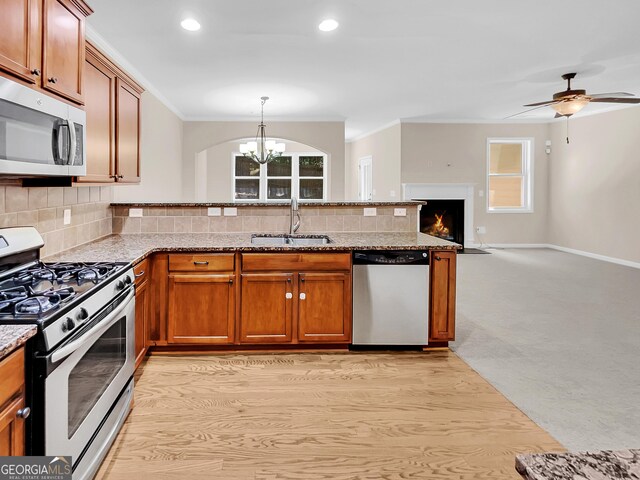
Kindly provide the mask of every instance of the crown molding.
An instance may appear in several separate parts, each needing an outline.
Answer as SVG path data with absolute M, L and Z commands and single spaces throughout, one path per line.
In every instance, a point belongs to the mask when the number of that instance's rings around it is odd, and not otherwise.
M 153 84 L 116 49 L 95 30 L 92 26 L 87 23 L 85 27 L 86 38 L 96 47 L 115 62 L 134 79 L 138 83 L 144 87 L 144 89 L 155 97 L 177 116 L 179 117 L 181 121 L 185 121 L 185 117 L 180 110 L 171 103 Z
M 384 124 L 381 126 L 362 134 L 358 135 L 352 139 L 346 140 L 346 143 L 351 143 L 355 142 L 382 131 L 397 125 L 404 123 L 399 119 L 394 120 L 394 121 Z

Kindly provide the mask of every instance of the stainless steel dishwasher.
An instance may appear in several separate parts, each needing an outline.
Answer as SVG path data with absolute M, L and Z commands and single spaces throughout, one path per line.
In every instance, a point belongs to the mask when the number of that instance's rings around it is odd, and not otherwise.
M 422 346 L 428 344 L 429 268 L 429 251 L 393 250 L 391 251 L 354 251 L 353 259 L 353 345 L 406 346 Z

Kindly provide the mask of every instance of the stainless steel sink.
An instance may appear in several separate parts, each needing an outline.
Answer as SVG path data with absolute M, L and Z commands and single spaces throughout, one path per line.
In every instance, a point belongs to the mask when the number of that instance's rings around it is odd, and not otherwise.
M 325 235 L 283 235 L 253 234 L 251 240 L 252 245 L 269 246 L 307 246 L 326 245 L 331 243 L 331 239 Z

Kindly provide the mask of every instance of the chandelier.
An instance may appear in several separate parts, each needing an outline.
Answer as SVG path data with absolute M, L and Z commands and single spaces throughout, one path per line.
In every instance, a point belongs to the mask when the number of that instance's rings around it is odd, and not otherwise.
M 264 106 L 269 97 L 261 97 L 261 122 L 258 127 L 255 141 L 248 142 L 239 146 L 240 153 L 260 164 L 265 164 L 281 156 L 285 149 L 285 143 L 278 143 L 274 140 L 267 140 L 264 121 Z

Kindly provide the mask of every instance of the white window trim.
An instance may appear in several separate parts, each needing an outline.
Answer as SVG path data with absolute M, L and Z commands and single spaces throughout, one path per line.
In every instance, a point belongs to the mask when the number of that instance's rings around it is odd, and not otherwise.
M 493 137 L 487 138 L 486 151 L 486 207 L 487 213 L 534 213 L 534 186 L 533 182 L 534 174 L 534 138 L 530 137 L 518 137 L 498 138 Z M 523 171 L 521 176 L 523 177 L 523 207 L 518 208 L 508 207 L 490 207 L 490 178 L 493 176 L 519 176 L 521 175 L 501 174 L 490 174 L 490 148 L 493 143 L 521 144 L 523 155 Z
M 285 203 L 291 201 L 288 199 L 267 199 L 267 179 L 291 179 L 292 183 L 292 195 L 298 199 L 305 203 L 321 203 L 326 201 L 328 192 L 328 155 L 322 152 L 286 152 L 281 156 L 288 156 L 292 157 L 292 172 L 291 177 L 267 177 L 267 165 L 260 165 L 260 175 L 252 177 L 236 177 L 235 172 L 235 157 L 243 155 L 239 152 L 232 152 L 231 159 L 231 197 L 234 203 Z M 299 157 L 306 156 L 323 156 L 323 173 L 322 177 L 300 177 L 299 172 Z M 235 199 L 235 183 L 236 179 L 259 179 L 259 199 Z M 308 179 L 323 179 L 323 199 L 301 199 L 299 189 L 300 180 L 305 180 Z

